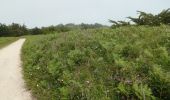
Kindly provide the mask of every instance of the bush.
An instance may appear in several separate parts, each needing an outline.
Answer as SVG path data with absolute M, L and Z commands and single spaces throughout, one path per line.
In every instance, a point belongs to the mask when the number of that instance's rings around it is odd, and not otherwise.
M 169 26 L 151 27 L 140 26 L 140 27 L 131 26 L 129 27 L 122 27 L 114 29 L 100 29 L 80 31 L 74 31 L 66 33 L 57 33 L 53 35 L 28 37 L 26 42 L 23 48 L 23 56 L 24 76 L 26 80 L 27 85 L 32 91 L 35 97 L 39 100 L 58 100 L 62 99 L 77 100 L 124 100 L 131 99 L 135 100 L 144 99 L 148 100 L 161 99 L 168 100 L 170 99 L 169 95 L 170 81 L 169 76 L 170 68 L 169 70 L 170 54 L 169 47 L 170 43 L 169 41 L 170 33 Z
M 15 23 L 11 23 L 13 24 L 6 26 L 8 25 L 2 24 L 0 22 L 0 37 L 4 36 L 2 37 L 9 36 L 14 36 L 12 37 L 16 36 L 20 36 L 24 35 L 29 34 L 29 32 L 25 25 L 20 25 Z
M 131 20 L 129 22 L 123 21 L 117 21 L 109 20 L 110 23 L 114 23 L 113 24 L 111 27 L 111 28 L 115 28 L 123 26 L 138 25 L 142 25 L 155 26 L 159 26 L 163 24 L 166 25 L 170 25 L 170 8 L 165 10 L 164 10 L 158 14 L 156 15 L 150 14 L 152 13 L 148 13 L 141 11 L 137 11 L 139 14 L 140 15 L 136 18 L 130 17 L 126 17 Z

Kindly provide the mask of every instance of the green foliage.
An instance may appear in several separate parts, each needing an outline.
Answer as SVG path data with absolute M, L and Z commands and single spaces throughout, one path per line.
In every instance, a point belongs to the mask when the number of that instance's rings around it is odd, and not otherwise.
M 108 27 L 101 24 L 96 23 L 94 24 L 84 24 L 84 23 L 76 25 L 77 24 L 70 23 L 68 24 L 64 24 L 66 25 L 61 24 L 54 26 L 43 27 L 38 30 L 42 31 L 38 33 L 41 34 L 46 34 L 58 32 L 57 33 L 63 32 L 67 32 L 76 30 L 80 30 L 95 29 L 99 28 Z
M 24 77 L 26 81 L 28 88 L 31 89 L 35 97 L 39 100 L 109 100 L 157 100 L 155 99 L 169 100 L 170 88 L 170 81 L 169 76 L 170 70 L 169 66 L 170 62 L 170 27 L 163 25 L 159 27 L 133 26 L 127 27 L 122 27 L 114 29 L 98 29 L 79 31 L 73 31 L 65 33 L 59 33 L 48 35 L 41 35 L 28 37 L 23 48 L 22 56 L 24 69 Z
M 13 24 L 6 26 L 8 25 L 0 24 L 0 37 L 5 36 L 18 36 L 25 35 L 29 33 L 28 30 L 25 25 L 20 25 L 15 23 L 11 23 Z
M 139 17 L 137 18 L 128 17 L 131 21 L 138 25 L 144 25 L 157 26 L 163 24 L 170 25 L 170 9 L 166 9 L 168 10 L 164 10 L 160 13 L 156 15 L 155 15 L 148 13 L 140 11 L 138 11 L 139 15 Z
M 111 27 L 111 28 L 115 28 L 123 26 L 129 26 L 130 24 L 130 22 L 122 21 L 117 21 L 109 20 L 109 22 L 113 24 Z
M 134 89 L 132 91 L 136 94 L 137 98 L 141 100 L 148 100 L 155 99 L 152 95 L 152 91 L 151 90 L 147 85 L 139 84 L 134 83 L 132 87 Z
M 170 97 L 169 95 L 166 95 L 170 93 L 170 87 L 169 89 L 170 85 L 170 77 L 168 72 L 168 74 L 164 73 L 163 69 L 160 68 L 162 67 L 156 66 L 155 65 L 150 73 L 150 82 L 149 80 L 151 87 L 152 87 L 154 91 L 153 92 L 156 96 L 157 94 L 159 98 L 163 99 L 168 100 Z
M 13 37 L 0 37 L 0 48 L 1 48 L 17 40 L 19 38 Z
M 168 25 L 170 25 L 170 8 L 165 10 L 164 10 L 158 14 L 157 15 L 153 15 L 153 14 L 140 11 L 136 11 L 140 14 L 139 15 L 137 18 L 129 17 L 126 18 L 130 19 L 130 22 L 121 21 L 117 21 L 109 20 L 110 23 L 112 23 L 114 24 L 110 27 L 112 28 L 116 28 L 122 26 L 126 26 L 133 25 L 129 23 L 132 22 L 136 25 L 144 25 L 155 26 L 159 26 L 163 24 Z
M 48 34 L 58 32 L 67 32 L 77 30 L 81 30 L 94 29 L 107 27 L 109 26 L 105 26 L 101 24 L 96 23 L 94 24 L 85 24 L 83 23 L 78 25 L 70 23 L 71 24 L 65 24 L 67 25 L 60 24 L 55 26 L 51 26 L 39 28 L 37 27 L 30 29 L 28 29 L 25 25 L 21 25 L 14 23 L 13 23 L 10 25 L 0 24 L 0 37 L 3 36 L 9 37 L 10 36 L 16 36 L 14 37 L 18 36 L 29 35 L 33 35 Z
M 43 31 L 39 28 L 36 27 L 32 29 L 31 28 L 30 32 L 32 35 L 36 35 L 43 34 Z

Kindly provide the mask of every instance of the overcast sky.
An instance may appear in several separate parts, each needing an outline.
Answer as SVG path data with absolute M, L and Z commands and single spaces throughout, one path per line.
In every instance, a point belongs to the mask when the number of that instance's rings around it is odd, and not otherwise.
M 43 26 L 54 25 L 62 23 L 64 24 L 69 23 L 74 23 L 78 24 L 83 22 L 86 23 L 93 23 L 97 22 L 103 24 L 109 25 L 108 19 L 119 20 L 125 20 L 125 17 L 130 16 L 137 16 L 137 15 L 136 11 L 139 10 L 149 12 L 156 14 L 164 9 L 170 8 L 170 0 L 0 0 L 0 23 L 2 23 L 9 24 L 13 22 L 27 25 L 29 27 L 33 27 L 37 26 L 39 27 Z

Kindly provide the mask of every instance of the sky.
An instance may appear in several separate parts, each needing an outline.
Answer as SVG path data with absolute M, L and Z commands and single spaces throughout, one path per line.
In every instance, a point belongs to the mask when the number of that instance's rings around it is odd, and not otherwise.
M 90 23 L 88 24 L 99 23 L 109 25 L 108 19 L 117 20 L 126 20 L 126 17 L 130 16 L 135 17 L 137 16 L 137 10 L 151 13 L 156 14 L 163 10 L 164 9 L 170 8 L 170 0 L 0 0 L 0 23 L 7 24 L 7 25 L 13 23 L 25 24 L 26 26 L 30 28 L 35 27 L 39 27 L 52 25 L 72 23 L 78 24 L 83 23 Z

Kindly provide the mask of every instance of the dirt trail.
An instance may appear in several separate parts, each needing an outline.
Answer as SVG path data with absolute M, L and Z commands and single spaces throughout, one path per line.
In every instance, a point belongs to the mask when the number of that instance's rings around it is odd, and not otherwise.
M 32 100 L 31 97 L 30 93 L 24 88 L 24 81 L 22 77 L 22 73 L 21 62 L 20 58 L 21 48 L 25 40 L 26 39 L 19 39 L 19 40 L 2 49 L 0 49 L 0 100 Z

